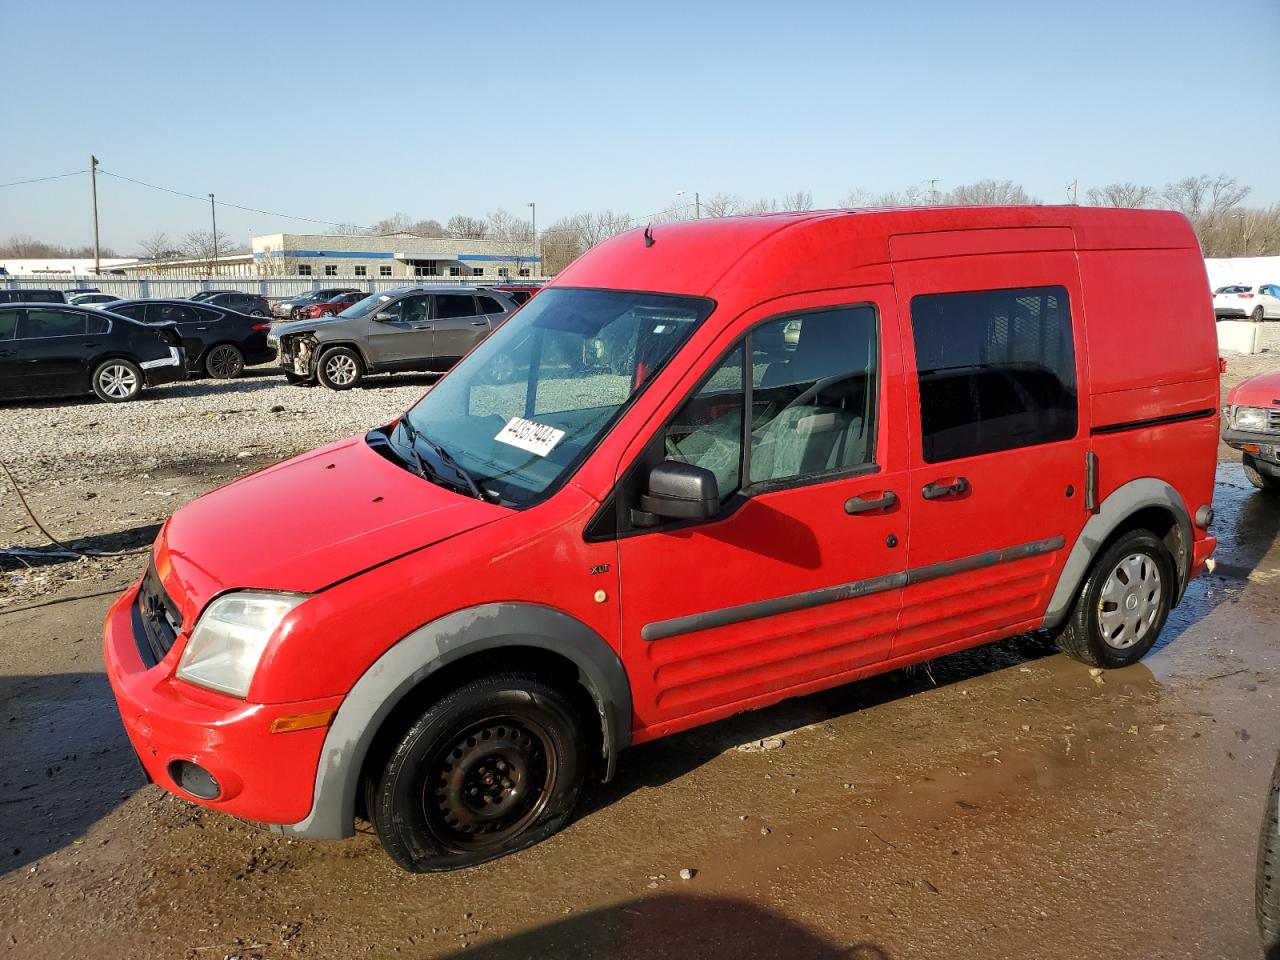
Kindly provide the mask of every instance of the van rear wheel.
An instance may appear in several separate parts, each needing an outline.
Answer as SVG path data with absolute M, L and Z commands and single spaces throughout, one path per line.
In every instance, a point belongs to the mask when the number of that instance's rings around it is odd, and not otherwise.
M 524 848 L 557 832 L 569 820 L 584 782 L 584 740 L 574 707 L 562 693 L 532 676 L 501 673 L 471 681 L 439 700 L 414 722 L 392 750 L 384 768 L 369 782 L 365 805 L 385 850 L 401 867 L 412 872 L 438 872 L 475 865 Z
M 1124 534 L 1103 551 L 1090 569 L 1057 640 L 1059 648 L 1070 657 L 1092 666 L 1110 668 L 1124 667 L 1137 662 L 1151 649 L 1167 619 L 1177 584 L 1173 561 L 1162 540 L 1149 530 L 1134 530 Z

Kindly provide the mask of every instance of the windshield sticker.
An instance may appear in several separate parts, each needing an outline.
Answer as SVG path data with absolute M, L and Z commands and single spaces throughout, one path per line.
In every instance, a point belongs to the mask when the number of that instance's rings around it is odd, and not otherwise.
M 565 431 L 519 417 L 512 417 L 494 438 L 495 440 L 530 452 L 542 457 L 547 456 L 564 437 Z

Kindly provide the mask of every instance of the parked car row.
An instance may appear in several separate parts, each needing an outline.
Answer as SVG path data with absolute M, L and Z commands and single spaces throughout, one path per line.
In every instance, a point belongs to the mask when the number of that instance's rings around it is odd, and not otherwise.
M 226 379 L 238 377 L 245 367 L 278 362 L 292 383 L 319 383 L 337 390 L 353 388 L 367 373 L 411 370 L 444 371 L 518 309 L 517 296 L 530 297 L 539 287 L 513 284 L 510 289 L 459 287 L 407 287 L 372 295 L 356 290 L 314 292 L 333 296 L 306 304 L 306 318 L 292 323 L 273 323 L 265 298 L 237 291 L 205 291 L 190 299 L 111 299 L 107 302 L 66 303 L 64 292 L 52 290 L 0 290 L 0 395 L 10 399 L 93 392 L 106 402 L 133 400 L 144 387 L 192 375 Z M 133 343 L 138 328 L 155 330 L 167 344 L 180 349 L 176 373 Z M 116 355 L 127 367 L 113 371 L 109 390 L 99 371 L 108 355 Z M 106 297 L 95 291 L 80 291 L 79 297 Z

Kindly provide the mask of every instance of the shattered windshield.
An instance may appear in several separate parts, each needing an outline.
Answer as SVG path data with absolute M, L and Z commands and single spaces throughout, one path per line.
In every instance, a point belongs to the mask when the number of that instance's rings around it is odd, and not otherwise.
M 440 446 L 475 481 L 485 499 L 521 507 L 535 501 L 578 466 L 627 405 L 674 354 L 715 306 L 706 299 L 624 291 L 554 288 L 544 290 L 474 350 L 406 415 L 415 434 L 424 439 L 429 457 L 432 444 Z

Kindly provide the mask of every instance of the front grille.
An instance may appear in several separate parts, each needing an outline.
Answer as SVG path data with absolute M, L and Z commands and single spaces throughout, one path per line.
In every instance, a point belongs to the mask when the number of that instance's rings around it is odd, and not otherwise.
M 1280 434 L 1280 410 L 1268 410 L 1268 419 L 1267 432 Z
M 172 647 L 182 626 L 181 613 L 168 595 L 152 562 L 148 567 L 139 589 L 135 603 L 135 626 L 138 632 L 138 647 L 144 661 L 149 667 L 159 663 Z

